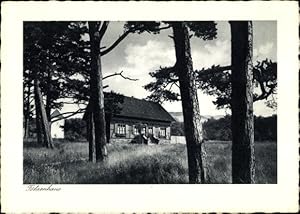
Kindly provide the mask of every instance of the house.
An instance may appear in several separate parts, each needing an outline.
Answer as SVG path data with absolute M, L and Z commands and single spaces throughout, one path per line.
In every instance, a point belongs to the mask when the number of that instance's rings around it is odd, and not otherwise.
M 64 138 L 64 128 L 63 130 L 64 122 L 65 122 L 62 116 L 61 117 L 61 113 L 56 109 L 56 111 L 55 109 L 51 115 L 51 118 L 60 119 L 60 120 L 51 123 L 51 137 L 54 138 Z
M 111 143 L 115 142 L 134 143 L 170 143 L 171 137 L 171 123 L 175 121 L 173 117 L 159 104 L 154 102 L 138 99 L 137 98 L 124 96 L 123 103 L 119 104 L 121 110 L 117 113 L 112 115 L 109 126 L 109 138 Z M 88 107 L 83 119 L 86 120 L 89 109 Z

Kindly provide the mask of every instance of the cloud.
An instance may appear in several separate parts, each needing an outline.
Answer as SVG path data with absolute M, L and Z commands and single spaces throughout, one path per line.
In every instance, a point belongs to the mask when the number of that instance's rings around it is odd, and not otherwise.
M 106 84 L 110 85 L 110 88 L 117 92 L 130 96 L 134 96 L 140 98 L 145 98 L 149 93 L 142 87 L 151 81 L 151 76 L 150 78 L 149 72 L 155 71 L 160 66 L 170 66 L 174 65 L 175 61 L 175 54 L 173 46 L 167 43 L 153 40 L 149 40 L 144 44 L 136 44 L 130 43 L 126 46 L 125 51 L 125 64 L 120 66 L 118 70 L 124 71 L 124 75 L 128 76 L 132 78 L 137 78 L 139 81 L 133 81 L 125 80 L 119 77 L 114 78 L 107 80 Z
M 194 49 L 192 52 L 193 61 L 194 67 L 194 69 L 200 69 L 204 67 L 207 68 L 212 66 L 213 65 L 228 65 L 230 64 L 231 54 L 231 49 L 230 51 L 231 46 L 230 41 L 226 40 L 217 40 L 215 43 L 211 44 L 207 44 L 203 46 L 203 48 Z
M 160 66 L 170 66 L 174 65 L 175 61 L 175 55 L 174 48 L 166 43 L 161 42 L 152 40 L 149 40 L 145 45 L 141 45 L 129 44 L 125 49 L 127 65 L 129 69 L 135 69 L 140 75 L 142 71 L 151 71 L 156 69 Z
M 255 60 L 261 60 L 267 58 L 273 58 L 271 57 L 274 51 L 273 48 L 274 50 L 274 43 L 272 42 L 268 42 L 262 45 L 257 48 L 254 48 L 253 52 L 253 56 Z

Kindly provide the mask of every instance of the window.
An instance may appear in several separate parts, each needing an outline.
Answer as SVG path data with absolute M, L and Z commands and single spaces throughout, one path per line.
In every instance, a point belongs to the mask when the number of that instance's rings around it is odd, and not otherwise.
M 133 130 L 133 134 L 136 135 L 138 135 L 138 130 L 136 126 L 134 126 Z
M 149 127 L 148 129 L 148 133 L 151 134 L 153 134 L 153 127 Z
M 146 127 L 143 127 L 141 130 L 141 134 L 145 134 L 146 132 Z
M 117 135 L 121 136 L 125 136 L 126 132 L 126 125 L 124 124 L 118 124 L 117 127 Z
M 166 128 L 160 128 L 159 137 L 164 138 L 166 138 Z

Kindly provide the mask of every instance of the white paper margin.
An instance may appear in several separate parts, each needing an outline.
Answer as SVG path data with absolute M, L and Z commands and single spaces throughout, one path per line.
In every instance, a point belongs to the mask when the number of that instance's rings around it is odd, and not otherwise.
M 119 212 L 246 212 L 294 212 L 298 210 L 298 107 L 298 6 L 296 2 L 260 2 L 256 1 L 248 2 L 52 2 L 2 2 L 1 12 L 2 16 L 1 29 L 1 60 L 2 64 L 1 79 L 1 193 L 1 204 L 3 212 Z M 278 164 L 278 184 L 258 185 L 133 185 L 55 185 L 63 189 L 58 192 L 25 192 L 26 187 L 23 183 L 22 160 L 23 156 L 22 147 L 22 101 L 23 91 L 22 87 L 23 43 L 23 21 L 41 21 L 43 20 L 110 20 L 114 21 L 123 20 L 249 20 L 277 20 L 278 42 Z

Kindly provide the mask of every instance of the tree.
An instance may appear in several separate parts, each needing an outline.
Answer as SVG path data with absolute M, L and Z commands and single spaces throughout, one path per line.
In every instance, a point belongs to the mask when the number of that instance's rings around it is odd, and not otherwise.
M 190 37 L 187 25 L 185 22 L 173 22 L 172 25 L 173 29 L 176 58 L 175 71 L 179 78 L 180 90 L 183 111 L 185 132 L 188 156 L 189 180 L 190 183 L 205 183 L 203 160 L 203 155 L 202 148 L 203 138 L 202 125 L 200 121 L 200 115 L 196 85 L 190 46 Z
M 218 66 L 213 65 L 211 68 L 207 69 L 196 70 L 197 76 L 197 80 L 199 88 L 205 93 L 209 95 L 213 95 L 217 96 L 215 101 L 212 102 L 219 108 L 230 108 L 231 98 L 231 80 L 232 66 Z M 256 90 L 253 90 L 253 102 L 261 100 L 265 100 L 266 106 L 272 108 L 276 108 L 276 98 L 273 96 L 276 95 L 277 83 L 277 63 L 267 59 L 260 61 L 256 62 L 255 66 L 253 66 L 253 86 Z
M 108 26 L 108 22 L 103 22 L 101 26 L 101 22 L 94 22 L 90 21 L 92 22 L 88 22 L 89 28 L 89 32 L 91 48 L 91 62 L 90 81 L 91 99 L 90 103 L 92 112 L 90 120 L 92 128 L 91 130 L 94 130 L 94 134 L 95 144 L 95 149 L 96 161 L 103 160 L 107 154 L 106 143 L 105 119 L 104 104 L 104 98 L 102 78 L 103 78 L 102 73 L 101 60 L 100 49 L 101 41 Z M 90 144 L 94 144 L 94 142 L 90 142 Z
M 96 157 L 96 161 L 100 161 L 104 159 L 107 154 L 106 145 L 107 138 L 105 128 L 106 127 L 105 123 L 104 100 L 103 90 L 103 86 L 102 79 L 103 81 L 101 62 L 101 57 L 107 54 L 113 50 L 123 40 L 131 33 L 141 33 L 145 32 L 158 33 L 160 29 L 159 27 L 160 23 L 158 22 L 127 22 L 124 26 L 124 30 L 123 34 L 119 36 L 117 40 L 110 45 L 110 46 L 106 48 L 101 47 L 101 42 L 107 30 L 109 23 L 108 21 L 101 22 L 97 21 L 95 22 L 89 21 L 88 24 L 89 29 L 90 45 L 91 50 L 90 54 L 91 58 L 90 85 L 90 103 L 92 111 L 90 115 L 89 122 L 90 123 L 88 126 L 90 131 L 88 135 L 90 136 L 89 139 L 91 151 L 95 146 Z
M 231 39 L 232 55 L 231 59 L 232 69 L 231 80 L 232 90 L 231 94 L 232 126 L 232 183 L 254 183 L 255 170 L 254 149 L 254 133 L 253 110 L 253 76 L 252 59 L 253 43 L 252 22 L 248 21 L 230 21 L 231 31 Z
M 212 67 L 205 69 L 195 70 L 197 88 L 206 94 L 216 96 L 216 100 L 213 102 L 217 108 L 230 108 L 231 92 L 231 84 L 230 80 L 231 74 L 231 65 L 226 66 L 212 65 Z M 276 108 L 277 78 L 277 63 L 267 59 L 256 62 L 256 64 L 253 68 L 253 86 L 255 90 L 253 92 L 253 102 L 265 100 L 266 106 L 272 108 Z M 177 101 L 181 100 L 180 94 L 173 90 L 174 86 L 178 87 L 178 77 L 176 73 L 174 67 L 161 67 L 154 72 L 150 72 L 150 75 L 156 80 L 144 86 L 146 90 L 150 90 L 151 94 L 148 99 L 158 102 L 171 101 Z
M 34 88 L 36 107 L 36 116 L 38 131 L 38 143 L 40 143 L 41 139 L 41 132 L 44 137 L 44 143 L 47 148 L 52 148 L 54 147 L 52 141 L 52 139 L 50 135 L 50 128 L 43 102 L 41 93 L 39 85 L 39 81 L 40 80 L 36 79 L 34 81 Z
M 25 137 L 28 129 L 28 121 L 33 115 L 32 100 L 34 99 L 33 92 L 33 82 L 36 77 L 39 82 L 39 86 L 42 98 L 45 102 L 40 103 L 45 107 L 50 132 L 51 122 L 59 120 L 56 118 L 50 118 L 51 109 L 60 108 L 62 107 L 64 103 L 60 98 L 71 98 L 75 97 L 75 86 L 79 87 L 83 85 L 72 79 L 71 76 L 77 73 L 84 73 L 82 68 L 87 63 L 81 63 L 86 61 L 86 54 L 84 51 L 86 44 L 81 38 L 82 32 L 82 27 L 75 23 L 69 22 L 25 22 L 24 25 L 24 115 Z M 43 122 L 38 117 L 36 114 L 37 121 Z M 39 132 L 39 126 L 37 122 L 37 129 Z M 70 114 L 65 114 L 68 116 L 73 116 Z M 47 134 L 51 137 L 51 133 Z
M 190 37 L 195 36 L 204 40 L 212 39 L 216 37 L 216 23 L 208 21 L 209 22 L 163 22 L 169 25 L 164 28 L 172 27 L 173 31 L 173 36 L 169 36 L 174 39 L 176 58 L 175 66 L 171 69 L 167 68 L 162 72 L 159 75 L 162 79 L 157 78 L 157 81 L 146 86 L 146 89 L 154 88 L 159 89 L 157 94 L 158 94 L 164 99 L 171 97 L 174 99 L 178 98 L 179 94 L 171 92 L 165 89 L 166 85 L 171 84 L 171 88 L 174 84 L 179 86 L 183 109 L 184 123 L 184 128 L 186 136 L 188 156 L 189 178 L 189 183 L 204 183 L 205 179 L 202 152 L 203 137 L 202 128 L 200 121 L 200 114 L 195 80 L 196 78 L 194 73 L 190 47 Z M 170 78 L 165 78 L 168 74 Z M 175 83 L 179 80 L 179 85 Z M 193 34 L 189 35 L 191 31 Z M 175 72 L 171 72 L 172 69 Z

